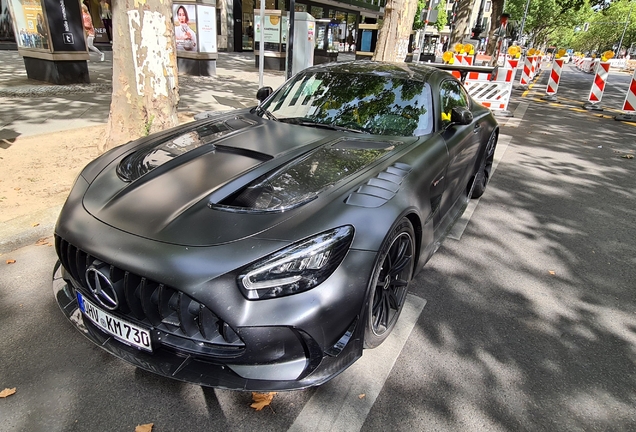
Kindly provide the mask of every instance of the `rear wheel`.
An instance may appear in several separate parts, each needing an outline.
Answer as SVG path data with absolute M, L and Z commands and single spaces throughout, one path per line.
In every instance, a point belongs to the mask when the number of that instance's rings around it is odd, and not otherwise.
M 388 336 L 395 325 L 402 310 L 406 297 L 408 284 L 412 277 L 414 262 L 414 231 L 411 222 L 406 218 L 402 218 L 385 239 L 381 248 L 372 274 L 366 320 L 364 343 L 365 348 L 374 348 L 380 345 Z
M 472 186 L 472 193 L 471 198 L 480 198 L 484 193 L 491 175 L 497 141 L 497 133 L 493 132 L 487 144 L 479 166 L 478 170 L 473 178 L 473 184 L 469 185 L 470 189 Z

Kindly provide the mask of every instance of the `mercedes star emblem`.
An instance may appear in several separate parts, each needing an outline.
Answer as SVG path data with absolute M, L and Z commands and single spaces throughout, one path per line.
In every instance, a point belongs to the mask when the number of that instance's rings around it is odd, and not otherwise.
M 109 278 L 96 268 L 92 266 L 86 270 L 86 279 L 89 288 L 99 303 L 106 308 L 110 310 L 115 310 L 118 306 L 118 299 L 117 294 Z

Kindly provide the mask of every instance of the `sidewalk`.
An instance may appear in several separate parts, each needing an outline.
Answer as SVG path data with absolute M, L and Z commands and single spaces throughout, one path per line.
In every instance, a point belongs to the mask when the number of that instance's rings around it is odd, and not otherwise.
M 88 61 L 91 84 L 58 86 L 28 79 L 23 61 L 16 51 L 0 51 L 0 182 L 12 175 L 2 164 L 3 151 L 13 146 L 20 146 L 20 139 L 28 137 L 41 137 L 42 142 L 47 142 L 47 134 L 102 125 L 107 122 L 110 108 L 112 71 L 112 52 L 107 50 L 105 62 Z M 217 64 L 217 75 L 213 77 L 196 77 L 179 75 L 180 99 L 178 110 L 180 118 L 191 118 L 195 113 L 246 107 L 256 105 L 255 95 L 258 89 L 259 77 L 258 69 L 254 65 L 254 53 L 219 53 Z M 40 238 L 52 235 L 55 223 L 62 203 L 51 207 L 44 206 L 37 211 L 0 223 L 0 255 L 35 242 Z M 266 71 L 263 78 L 264 85 L 278 88 L 285 80 L 285 73 L 281 71 Z M 65 151 L 66 146 L 59 145 L 59 152 Z M 64 167 L 45 167 L 45 169 L 64 169 Z M 30 164 L 26 159 L 23 164 Z

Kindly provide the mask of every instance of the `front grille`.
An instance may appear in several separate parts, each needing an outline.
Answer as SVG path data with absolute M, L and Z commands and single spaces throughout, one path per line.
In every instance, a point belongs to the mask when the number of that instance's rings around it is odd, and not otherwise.
M 64 268 L 72 277 L 81 293 L 100 304 L 89 288 L 86 279 L 86 271 L 91 265 L 107 275 L 117 294 L 119 302 L 117 309 L 108 312 L 127 320 L 133 321 L 177 337 L 164 338 L 162 342 L 175 348 L 198 353 L 216 355 L 235 355 L 244 349 L 245 345 L 233 328 L 219 318 L 208 308 L 181 291 L 103 262 L 98 258 L 85 252 L 59 237 L 55 235 L 55 243 L 58 256 Z

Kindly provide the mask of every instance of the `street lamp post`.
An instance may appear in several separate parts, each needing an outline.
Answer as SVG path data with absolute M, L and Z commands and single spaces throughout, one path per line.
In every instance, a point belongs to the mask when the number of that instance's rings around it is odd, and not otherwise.
M 473 35 L 472 39 L 476 39 L 481 40 L 480 36 L 483 31 L 484 30 L 482 25 L 484 9 L 485 4 L 485 0 L 481 0 L 480 6 L 478 14 L 477 21 L 475 26 L 472 30 Z
M 617 55 L 620 55 L 620 51 L 625 33 L 628 25 L 630 21 L 629 21 L 632 10 L 634 4 L 634 0 L 630 2 L 630 7 L 627 18 L 625 24 L 619 43 L 617 51 Z

